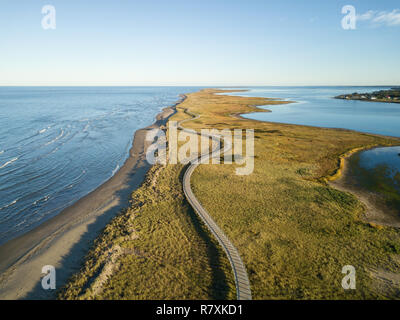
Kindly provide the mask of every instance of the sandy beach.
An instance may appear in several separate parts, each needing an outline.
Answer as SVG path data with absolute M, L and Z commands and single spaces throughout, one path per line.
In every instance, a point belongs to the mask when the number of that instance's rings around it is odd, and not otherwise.
M 56 281 L 57 289 L 63 286 L 70 276 L 80 268 L 82 260 L 88 251 L 94 240 L 112 217 L 129 205 L 130 193 L 141 184 L 147 171 L 151 165 L 147 163 L 145 155 L 148 147 L 151 143 L 145 141 L 147 131 L 165 125 L 168 119 L 175 111 L 175 105 L 164 109 L 157 115 L 155 123 L 145 128 L 136 131 L 128 159 L 115 175 L 99 187 L 53 218 L 47 221 L 31 231 L 0 246 L 0 299 L 56 299 L 56 290 L 43 290 L 41 284 L 41 271 L 43 266 L 48 265 L 54 266 L 56 270 Z M 177 104 L 186 99 L 183 95 L 181 100 Z

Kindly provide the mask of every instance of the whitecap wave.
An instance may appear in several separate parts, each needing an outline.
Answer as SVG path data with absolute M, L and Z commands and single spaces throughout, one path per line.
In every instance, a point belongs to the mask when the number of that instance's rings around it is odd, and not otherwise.
M 0 154 L 2 154 L 6 151 L 2 150 L 1 149 Z
M 43 128 L 45 129 L 41 129 L 39 132 L 39 134 L 41 134 L 47 131 L 47 128 Z
M 61 131 L 60 135 L 59 135 L 54 139 L 50 141 L 45 144 L 46 146 L 51 144 L 55 142 L 61 138 L 61 136 L 62 138 L 64 134 L 64 130 L 62 129 L 60 129 Z
M 37 200 L 33 202 L 33 205 L 37 205 L 39 203 L 47 202 L 49 200 L 50 196 L 51 195 L 48 195 L 44 196 L 44 197 Z
M 117 171 L 118 171 L 120 167 L 119 164 L 118 164 L 114 170 L 112 172 L 112 176 L 114 176 Z
M 0 166 L 0 170 L 1 169 L 18 160 L 18 157 L 16 157 L 8 161 L 7 162 Z
M 15 204 L 17 204 L 15 203 L 19 200 L 17 199 L 8 204 L 0 208 L 0 210 L 6 209 L 7 208 Z

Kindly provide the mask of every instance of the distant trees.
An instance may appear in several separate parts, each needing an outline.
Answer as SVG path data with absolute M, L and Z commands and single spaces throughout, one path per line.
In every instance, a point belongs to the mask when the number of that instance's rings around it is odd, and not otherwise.
M 341 95 L 334 97 L 338 99 L 357 100 L 364 100 L 368 101 L 373 100 L 385 102 L 399 102 L 400 104 L 400 88 L 393 88 L 389 90 L 381 90 L 370 93 L 359 93 L 355 92 L 351 94 Z

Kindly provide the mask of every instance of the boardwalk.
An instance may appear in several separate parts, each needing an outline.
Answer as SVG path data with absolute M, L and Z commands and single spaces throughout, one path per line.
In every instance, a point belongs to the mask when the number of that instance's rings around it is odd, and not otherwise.
M 251 291 L 246 269 L 237 250 L 223 232 L 214 221 L 195 196 L 191 188 L 190 177 L 202 159 L 207 159 L 220 150 L 220 144 L 218 143 L 217 147 L 209 153 L 201 155 L 198 159 L 197 163 L 188 165 L 184 174 L 183 181 L 183 189 L 187 200 L 201 219 L 216 238 L 226 253 L 230 262 L 234 275 L 238 300 L 252 300 Z M 181 121 L 179 124 L 179 129 L 183 130 L 190 133 L 194 133 L 194 131 L 185 128 L 181 126 L 182 122 L 199 118 L 200 116 L 189 113 L 187 110 L 186 112 L 194 117 L 194 118 Z M 229 151 L 233 146 L 230 145 L 225 145 L 223 152 Z M 211 139 L 219 139 L 218 137 L 210 136 Z

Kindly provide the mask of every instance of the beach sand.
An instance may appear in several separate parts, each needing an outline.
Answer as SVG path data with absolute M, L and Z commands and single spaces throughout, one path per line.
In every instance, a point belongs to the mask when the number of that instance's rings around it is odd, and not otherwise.
M 41 285 L 42 267 L 46 265 L 53 265 L 56 270 L 56 283 L 57 289 L 63 286 L 72 274 L 78 271 L 83 260 L 94 240 L 109 221 L 113 217 L 123 209 L 128 207 L 130 196 L 133 190 L 139 187 L 151 165 L 146 160 L 146 150 L 151 143 L 145 140 L 147 131 L 165 125 L 169 117 L 175 113 L 175 105 L 164 109 L 156 118 L 156 122 L 150 126 L 136 131 L 128 159 L 115 175 L 96 189 L 56 216 L 29 232 L 0 246 L 0 299 L 56 299 L 56 290 L 44 290 Z

